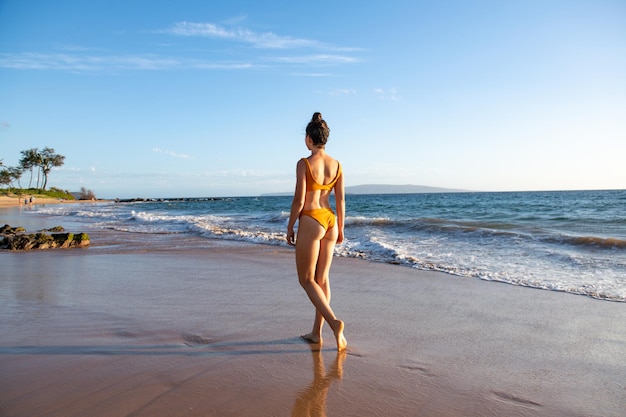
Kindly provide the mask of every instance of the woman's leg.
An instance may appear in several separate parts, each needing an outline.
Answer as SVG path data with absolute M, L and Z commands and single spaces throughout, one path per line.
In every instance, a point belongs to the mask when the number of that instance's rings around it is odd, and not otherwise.
M 326 232 L 325 236 L 320 242 L 318 258 L 315 267 L 314 276 L 315 281 L 323 291 L 326 299 L 326 303 L 330 305 L 331 295 L 329 277 L 329 272 L 337 236 L 337 230 L 336 227 Z M 313 327 L 311 333 L 301 336 L 305 339 L 313 343 L 322 343 L 322 330 L 325 319 L 316 307 Z
M 336 224 L 333 228 L 328 230 L 320 242 L 320 249 L 315 271 L 315 282 L 320 286 L 326 297 L 326 301 L 330 306 L 331 296 L 329 274 L 338 233 Z M 319 311 L 316 309 L 315 314 L 315 318 L 311 335 L 311 340 L 314 340 L 317 335 L 319 338 L 319 343 L 321 343 L 322 328 L 325 320 Z
M 316 317 L 313 332 L 305 337 L 315 342 L 318 337 L 321 343 L 321 329 L 324 319 L 329 323 L 336 337 L 339 351 L 344 349 L 347 343 L 343 335 L 343 322 L 337 319 L 329 304 L 330 290 L 328 276 L 337 233 L 336 227 L 327 232 L 316 220 L 307 216 L 301 216 L 299 220 L 298 233 L 296 244 L 296 264 L 300 283 L 316 309 Z

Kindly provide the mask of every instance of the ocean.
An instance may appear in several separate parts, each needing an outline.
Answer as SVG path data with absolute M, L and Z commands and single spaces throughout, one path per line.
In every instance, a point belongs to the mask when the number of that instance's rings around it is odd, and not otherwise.
M 458 276 L 581 295 L 609 301 L 626 302 L 626 190 L 592 191 L 463 193 L 347 195 L 345 241 L 336 247 L 335 256 L 358 258 L 416 269 L 438 271 Z M 82 231 L 105 229 L 131 234 L 135 237 L 145 234 L 190 234 L 230 244 L 252 243 L 266 245 L 286 246 L 285 235 L 292 197 L 282 196 L 257 197 L 161 199 L 122 202 L 36 206 L 29 213 L 69 219 L 80 224 Z

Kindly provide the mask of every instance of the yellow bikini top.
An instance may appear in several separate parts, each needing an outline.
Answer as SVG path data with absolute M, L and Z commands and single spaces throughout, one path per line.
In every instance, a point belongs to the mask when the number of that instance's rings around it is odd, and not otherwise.
M 341 165 L 338 164 L 337 174 L 331 182 L 327 184 L 320 184 L 314 180 L 312 174 L 310 164 L 307 158 L 302 158 L 306 163 L 307 168 L 306 187 L 306 191 L 324 190 L 328 190 L 328 191 L 332 190 L 334 186 L 340 177 L 342 173 Z

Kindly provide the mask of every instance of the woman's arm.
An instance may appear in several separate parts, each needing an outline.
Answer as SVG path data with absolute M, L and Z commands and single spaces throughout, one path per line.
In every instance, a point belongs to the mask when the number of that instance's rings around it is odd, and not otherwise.
M 296 172 L 296 183 L 287 230 L 287 242 L 291 245 L 295 245 L 295 237 L 294 226 L 300 215 L 305 203 L 306 183 L 306 169 L 304 161 L 300 160 L 297 165 Z
M 338 236 L 337 243 L 341 243 L 344 238 L 345 205 L 344 177 L 343 172 L 338 179 L 336 183 L 334 188 L 336 205 L 337 215 L 337 222 L 339 234 Z

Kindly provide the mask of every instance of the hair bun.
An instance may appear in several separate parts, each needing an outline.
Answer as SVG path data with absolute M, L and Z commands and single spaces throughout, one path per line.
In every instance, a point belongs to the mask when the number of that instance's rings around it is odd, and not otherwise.
M 321 122 L 323 121 L 322 114 L 319 112 L 315 112 L 312 117 L 311 121 L 314 122 Z
M 326 121 L 324 121 L 320 112 L 315 112 L 306 128 L 306 133 L 311 139 L 314 145 L 319 148 L 323 148 L 327 141 L 330 131 Z

